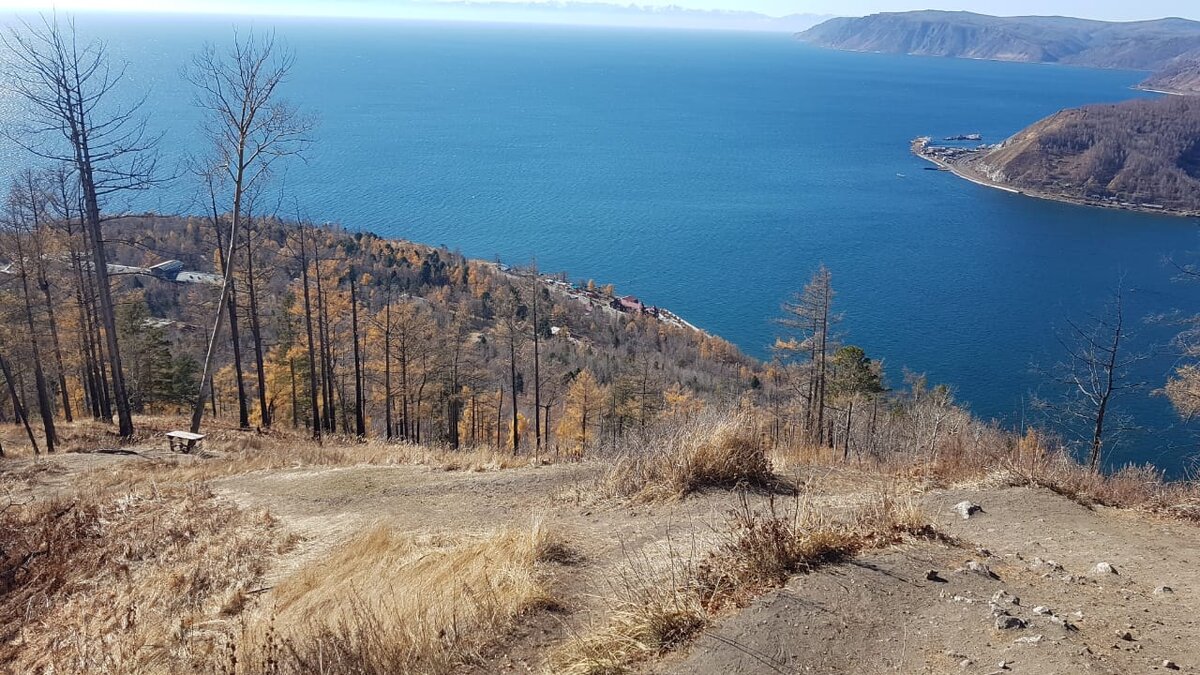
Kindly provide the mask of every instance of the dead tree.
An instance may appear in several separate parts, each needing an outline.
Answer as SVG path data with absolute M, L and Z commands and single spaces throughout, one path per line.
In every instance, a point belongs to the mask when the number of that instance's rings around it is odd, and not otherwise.
M 45 210 L 40 208 L 34 215 L 35 232 L 32 241 L 37 285 L 41 291 L 51 339 L 51 345 L 54 355 L 60 396 L 65 422 L 73 423 L 73 414 L 66 376 L 62 346 L 58 326 L 58 322 L 46 263 L 47 253 L 45 249 L 49 236 Z M 25 175 L 26 189 L 32 201 L 40 192 L 41 198 L 49 202 L 52 197 L 44 184 L 36 184 L 34 177 L 30 172 Z
M 32 255 L 27 250 L 38 218 L 39 208 L 36 195 L 23 194 L 22 187 L 18 184 L 13 186 L 9 201 L 9 213 L 5 225 L 10 235 L 12 252 L 23 299 L 24 316 L 28 333 L 37 400 L 37 404 L 42 422 L 47 452 L 54 453 L 57 440 L 54 417 L 54 408 L 43 366 L 40 345 L 41 337 L 38 333 L 34 312 L 33 294 L 31 289 L 29 268 L 32 263 Z
M 1069 428 L 1076 428 L 1088 447 L 1088 466 L 1094 471 L 1099 471 L 1105 450 L 1112 445 L 1112 436 L 1129 428 L 1127 421 L 1113 413 L 1114 402 L 1124 394 L 1142 387 L 1143 383 L 1133 380 L 1130 371 L 1132 366 L 1147 357 L 1143 353 L 1127 353 L 1125 343 L 1129 337 L 1124 315 L 1123 292 L 1118 288 L 1104 313 L 1093 317 L 1086 323 L 1068 322 L 1069 330 L 1059 340 L 1067 359 L 1056 367 L 1053 376 L 1065 392 L 1059 401 L 1038 403 L 1052 412 Z
M 134 431 L 131 408 L 125 383 L 107 264 L 102 209 L 107 199 L 120 193 L 149 189 L 162 181 L 156 180 L 156 147 L 158 138 L 147 134 L 145 119 L 138 116 L 144 97 L 125 107 L 114 106 L 115 93 L 123 80 L 124 67 L 114 70 L 109 66 L 106 45 L 100 40 L 81 45 L 73 21 L 60 22 L 56 16 L 42 16 L 37 23 L 21 22 L 2 37 L 2 42 L 13 57 L 5 79 L 17 96 L 28 104 L 28 123 L 4 130 L 9 139 L 42 159 L 71 166 L 80 186 L 83 218 L 91 249 L 90 270 L 94 273 L 99 304 L 99 320 L 105 335 L 120 436 L 131 437 Z
M 830 271 L 822 264 L 804 289 L 783 305 L 784 316 L 777 322 L 793 333 L 789 340 L 779 340 L 776 345 L 776 352 L 786 359 L 800 354 L 808 358 L 804 370 L 807 374 L 803 395 L 806 401 L 804 428 L 809 440 L 821 444 L 833 442 L 826 430 L 825 415 L 827 404 L 830 354 L 837 344 L 831 332 L 841 317 L 832 312 L 833 291 Z
M 302 223 L 298 227 L 298 231 L 300 243 L 300 262 L 307 344 L 307 350 L 309 377 L 309 395 L 311 407 L 311 418 L 313 439 L 320 442 L 322 437 L 322 429 L 321 418 L 318 400 L 318 383 L 313 321 L 313 305 L 311 296 L 308 267 L 309 263 L 306 241 L 308 227 Z
M 0 374 L 4 377 L 11 397 L 15 415 L 22 424 L 33 449 L 35 456 L 41 454 L 33 430 L 21 401 L 11 369 L 6 358 L 0 353 Z
M 355 435 L 360 440 L 364 440 L 366 436 L 365 413 L 364 409 L 365 401 L 364 381 L 362 370 L 362 359 L 360 351 L 357 285 L 354 269 L 352 267 L 349 274 L 351 312 L 351 327 L 353 346 L 355 389 Z
M 276 45 L 272 34 L 258 39 L 252 32 L 244 39 L 235 33 L 232 49 L 224 56 L 211 44 L 194 58 L 187 77 L 197 91 L 195 103 L 206 114 L 202 129 L 212 144 L 212 158 L 208 164 L 221 172 L 224 184 L 230 192 L 230 228 L 225 257 L 222 289 L 202 373 L 200 392 L 193 411 L 192 432 L 199 432 L 217 342 L 222 331 L 226 306 L 231 303 L 237 237 L 242 228 L 244 200 L 247 194 L 267 179 L 276 160 L 301 153 L 307 145 L 312 123 L 278 98 L 278 89 L 290 71 L 295 58 L 285 49 Z M 248 427 L 244 389 L 241 384 L 241 367 L 238 363 L 240 422 Z

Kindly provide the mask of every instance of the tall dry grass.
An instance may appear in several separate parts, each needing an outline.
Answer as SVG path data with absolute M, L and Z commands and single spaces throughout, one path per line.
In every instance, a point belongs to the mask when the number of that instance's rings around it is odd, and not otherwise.
M 1052 440 L 1034 430 L 1030 430 L 1013 444 L 1008 454 L 994 471 L 999 479 L 1012 484 L 1046 488 L 1086 506 L 1106 506 L 1140 511 L 1180 519 L 1200 522 L 1200 480 L 1168 481 L 1161 470 L 1151 465 L 1128 465 L 1110 473 L 1093 471 Z
M 526 531 L 507 530 L 478 537 L 459 535 L 419 536 L 379 526 L 351 540 L 348 544 L 294 574 L 273 590 L 268 616 L 247 627 L 238 643 L 230 647 L 224 670 L 229 673 L 330 674 L 432 674 L 449 672 L 459 665 L 471 662 L 480 648 L 497 639 L 520 614 L 553 603 L 546 588 L 544 563 L 560 554 L 563 546 L 537 521 Z
M 228 619 L 240 610 L 243 598 L 254 591 L 272 557 L 290 543 L 267 514 L 245 512 L 216 500 L 205 485 L 162 485 L 122 493 L 84 492 L 67 499 L 39 501 L 7 508 L 0 516 L 0 664 L 18 673 L 150 673 L 202 671 L 211 663 Z
M 661 425 L 642 438 L 630 442 L 610 459 L 610 468 L 599 486 L 604 494 L 644 501 L 656 501 L 677 499 L 707 488 L 767 488 L 777 484 L 763 437 L 755 429 L 747 415 L 738 411 L 708 410 L 680 424 Z

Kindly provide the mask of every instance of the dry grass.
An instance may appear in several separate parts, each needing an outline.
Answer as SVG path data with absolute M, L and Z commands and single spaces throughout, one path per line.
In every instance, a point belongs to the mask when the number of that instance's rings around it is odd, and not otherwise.
M 122 494 L 92 492 L 79 494 L 69 500 L 42 501 L 7 509 L 0 518 L 0 662 L 19 672 L 65 672 L 120 673 L 192 671 L 209 663 L 231 616 L 240 611 L 240 599 L 253 591 L 273 554 L 289 544 L 268 515 L 243 512 L 217 501 L 204 485 L 161 486 Z
M 1174 518 L 1200 522 L 1200 481 L 1166 481 L 1162 471 L 1150 465 L 1128 465 L 1113 473 L 1095 473 L 1061 448 L 1049 449 L 1045 439 L 1032 430 L 1018 441 L 1002 467 L 1010 484 L 1044 487 L 1089 507 L 1097 505 L 1136 510 Z
M 90 470 L 82 477 L 82 482 L 97 487 L 124 489 L 164 482 L 177 483 L 205 481 L 260 471 L 307 467 L 420 465 L 447 471 L 494 471 L 531 466 L 531 458 L 513 456 L 510 452 L 481 447 L 457 450 L 404 443 L 390 443 L 379 440 L 360 442 L 350 439 L 332 438 L 321 444 L 289 432 L 256 433 L 229 429 L 216 429 L 207 438 L 201 451 L 193 455 L 164 453 L 164 443 L 156 442 L 132 448 L 142 454 L 119 463 Z
M 607 495 L 631 498 L 640 501 L 656 501 L 676 499 L 707 488 L 772 487 L 777 483 L 763 438 L 754 429 L 747 416 L 739 412 L 709 412 L 698 416 L 679 426 L 663 427 L 655 434 L 621 453 L 613 462 L 610 470 L 602 481 L 601 491 Z
M 528 532 L 505 531 L 481 537 L 449 536 L 419 537 L 379 526 L 357 537 L 337 551 L 299 571 L 273 590 L 271 616 L 246 629 L 239 647 L 229 650 L 226 673 L 345 673 L 366 674 L 443 673 L 472 660 L 478 649 L 497 639 L 521 613 L 552 603 L 544 585 L 543 562 L 561 556 L 562 546 L 536 521 Z
M 838 518 L 797 495 L 785 512 L 774 498 L 768 498 L 763 509 L 754 509 L 744 492 L 738 507 L 731 512 L 727 526 L 713 549 L 703 554 L 681 552 L 673 548 L 665 567 L 644 561 L 629 564 L 617 589 L 608 621 L 585 635 L 575 637 L 553 657 L 552 672 L 564 675 L 613 675 L 630 672 L 638 663 L 689 643 L 708 626 L 714 617 L 743 606 L 771 588 L 782 586 L 792 576 L 851 558 L 864 550 L 890 546 L 909 534 L 927 538 L 935 534 L 914 500 L 879 494 L 860 507 Z

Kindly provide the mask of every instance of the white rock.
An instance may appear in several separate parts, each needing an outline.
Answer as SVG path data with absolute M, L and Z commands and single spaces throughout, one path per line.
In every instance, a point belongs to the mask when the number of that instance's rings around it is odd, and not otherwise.
M 1114 566 L 1107 562 L 1098 562 L 1092 569 L 1092 573 L 1097 575 L 1110 574 L 1114 575 L 1119 574 Z
M 952 510 L 960 515 L 964 520 L 969 518 L 974 515 L 983 511 L 982 507 L 969 501 L 964 500 L 953 507 Z
M 1044 638 L 1044 636 L 1039 634 L 1040 635 L 1021 637 L 1014 640 L 1014 644 L 1036 644 L 1041 642 Z
M 1173 594 L 1174 592 L 1173 588 L 1169 586 L 1160 586 L 1155 588 L 1153 592 L 1156 595 Z
M 1039 605 L 1033 608 L 1033 613 L 1037 615 L 1048 615 L 1052 614 L 1052 610 L 1047 607 Z
M 986 565 L 978 561 L 972 560 L 967 562 L 965 567 L 954 571 L 957 573 L 966 573 L 968 572 L 978 574 L 997 581 L 1001 578 Z

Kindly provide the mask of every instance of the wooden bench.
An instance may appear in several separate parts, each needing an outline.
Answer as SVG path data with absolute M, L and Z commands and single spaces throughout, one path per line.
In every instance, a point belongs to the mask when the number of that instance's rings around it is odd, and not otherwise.
M 170 451 L 187 453 L 198 446 L 206 437 L 202 434 L 196 434 L 184 431 L 172 431 L 165 434 L 168 439 Z

